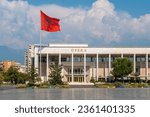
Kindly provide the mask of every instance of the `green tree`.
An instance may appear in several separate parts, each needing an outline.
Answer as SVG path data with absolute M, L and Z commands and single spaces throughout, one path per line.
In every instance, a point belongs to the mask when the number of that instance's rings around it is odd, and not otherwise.
M 3 82 L 3 80 L 4 78 L 2 74 L 0 74 L 0 86 Z
M 0 68 L 0 73 L 4 72 L 3 71 L 3 68 L 1 66 Z
M 18 83 L 19 75 L 18 69 L 14 68 L 15 67 L 11 67 L 4 73 L 5 79 L 3 79 L 7 82 L 11 82 L 13 84 L 17 84 Z
M 34 86 L 36 82 L 36 78 L 38 75 L 34 67 L 32 65 L 30 72 L 28 73 L 29 81 L 30 86 Z
M 3 73 L 3 69 L 0 65 L 0 86 L 2 84 L 4 79 Z
M 112 73 L 112 74 L 115 78 L 116 81 L 118 78 L 122 78 L 120 79 L 124 80 L 123 77 L 125 77 L 129 75 L 131 72 L 132 74 L 133 69 L 133 65 L 131 61 L 127 58 L 118 58 L 112 63 L 112 67 L 113 69 L 111 73 Z
M 40 77 L 37 77 L 36 80 L 36 82 L 41 83 L 41 81 L 42 81 Z
M 18 84 L 19 83 L 24 84 L 26 83 L 26 81 L 30 80 L 28 78 L 28 74 L 19 72 Z
M 49 80 L 50 84 L 54 85 L 58 85 L 56 84 L 61 85 L 63 84 L 61 74 L 62 66 L 58 64 L 58 60 L 54 60 L 56 61 L 50 65 L 50 71 Z

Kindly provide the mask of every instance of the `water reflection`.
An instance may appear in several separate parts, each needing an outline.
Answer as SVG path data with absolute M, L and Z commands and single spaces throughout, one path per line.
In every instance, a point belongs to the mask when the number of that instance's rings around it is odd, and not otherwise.
M 0 99 L 3 100 L 143 100 L 147 99 L 146 100 L 150 99 L 150 89 L 148 88 L 131 88 L 129 89 L 125 88 L 111 89 L 93 88 L 70 88 L 66 89 L 10 89 L 4 90 L 6 89 L 0 90 Z

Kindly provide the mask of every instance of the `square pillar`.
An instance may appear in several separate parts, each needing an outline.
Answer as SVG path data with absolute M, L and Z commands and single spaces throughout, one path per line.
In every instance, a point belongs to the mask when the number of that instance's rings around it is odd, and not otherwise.
M 72 52 L 72 58 L 71 56 L 72 60 L 71 71 L 72 78 L 72 82 L 74 82 L 74 76 L 73 72 L 74 66 L 74 56 Z
M 96 79 L 98 82 L 98 72 L 99 68 L 98 59 L 98 54 L 97 52 L 96 60 L 97 64 L 96 65 Z
M 134 54 L 134 58 L 133 65 L 134 69 L 133 67 L 133 72 L 136 73 L 136 54 Z
M 146 54 L 146 76 L 148 80 L 148 54 Z
M 84 54 L 84 81 L 86 84 L 86 54 Z
M 46 77 L 47 77 L 46 81 L 48 81 L 49 71 L 49 56 L 47 52 L 47 59 L 46 70 L 47 70 Z
M 59 53 L 59 65 L 61 65 L 61 53 Z
M 109 54 L 109 68 L 108 69 L 109 73 L 108 73 L 110 77 L 111 65 L 111 54 Z

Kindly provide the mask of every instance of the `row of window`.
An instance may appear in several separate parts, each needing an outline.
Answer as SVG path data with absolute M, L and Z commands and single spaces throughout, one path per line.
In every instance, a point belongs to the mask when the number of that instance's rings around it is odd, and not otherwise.
M 80 75 L 78 74 L 83 74 L 84 72 L 83 68 L 74 68 L 73 70 L 73 74 Z M 72 72 L 71 68 L 68 68 L 68 74 L 72 74 Z
M 136 62 L 145 62 L 146 61 L 146 57 L 142 56 L 137 56 L 136 58 Z M 98 58 L 94 57 L 86 57 L 86 62 L 96 62 L 96 59 Z M 109 57 L 99 57 L 98 60 L 100 62 L 108 62 L 109 61 Z M 84 57 L 74 57 L 74 60 L 72 61 L 77 62 L 84 62 Z M 71 62 L 71 57 L 62 57 L 61 60 L 61 62 Z M 58 61 L 58 57 L 50 57 L 49 60 L 53 62 L 54 61 Z M 42 62 L 46 62 L 46 57 L 42 57 L 41 60 Z M 111 57 L 111 61 L 113 61 L 119 57 Z M 129 58 L 128 56 L 129 60 L 133 61 L 134 58 L 130 56 Z M 148 57 L 148 62 L 150 62 L 150 57 Z

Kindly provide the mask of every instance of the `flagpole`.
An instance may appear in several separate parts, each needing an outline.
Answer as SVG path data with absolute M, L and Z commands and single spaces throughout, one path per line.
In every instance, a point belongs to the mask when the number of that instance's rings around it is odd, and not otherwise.
M 41 29 L 40 32 L 40 62 L 39 60 L 40 64 L 40 79 L 41 77 Z

